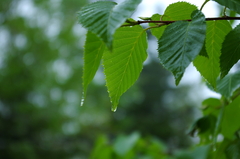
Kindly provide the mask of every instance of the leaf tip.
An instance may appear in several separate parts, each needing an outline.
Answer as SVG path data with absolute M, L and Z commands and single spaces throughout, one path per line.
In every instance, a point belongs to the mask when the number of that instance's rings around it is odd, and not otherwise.
M 175 79 L 175 85 L 178 86 L 180 82 L 180 79 Z
M 178 86 L 183 76 L 183 73 L 179 74 L 174 74 L 175 78 L 175 85 Z
M 105 39 L 101 39 L 104 41 L 106 46 L 110 52 L 113 52 L 113 37 L 109 37 L 106 42 L 103 40 Z

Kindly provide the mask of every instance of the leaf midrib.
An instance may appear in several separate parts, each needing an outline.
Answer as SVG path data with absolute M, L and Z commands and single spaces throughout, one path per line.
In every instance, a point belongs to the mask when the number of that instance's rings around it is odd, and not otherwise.
M 181 54 L 181 66 L 183 66 L 184 58 L 184 54 L 186 54 L 185 48 L 186 46 L 186 40 L 188 37 L 189 32 L 189 28 L 192 23 L 190 21 L 186 29 L 186 35 L 184 39 L 184 43 L 183 50 L 184 50 Z M 181 68 L 182 70 L 182 67 Z
M 127 67 L 129 64 L 129 62 L 133 53 L 134 53 L 134 49 L 136 46 L 138 42 L 141 38 L 140 38 L 144 32 L 143 30 L 140 35 L 139 33 L 139 35 L 136 39 L 138 40 L 136 40 L 134 46 L 133 44 L 134 48 L 133 46 L 132 49 L 130 50 L 132 50 L 130 55 L 128 57 L 128 61 L 126 65 L 125 66 L 124 72 L 122 74 L 121 81 L 120 79 L 121 83 L 120 81 L 119 83 L 116 94 L 114 95 L 118 96 L 120 90 L 120 86 L 121 87 L 124 76 L 125 73 L 126 75 L 126 71 L 128 67 Z

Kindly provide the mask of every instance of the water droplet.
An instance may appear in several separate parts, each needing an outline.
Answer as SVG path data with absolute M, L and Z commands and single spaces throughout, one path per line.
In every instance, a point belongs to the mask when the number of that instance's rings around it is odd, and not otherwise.
M 114 112 L 116 112 L 117 108 L 117 107 L 114 108 L 113 106 L 111 110 Z
M 84 102 L 84 97 L 82 97 L 81 101 L 80 106 L 83 106 Z
M 84 92 L 82 94 L 80 106 L 83 106 L 84 104 L 85 99 Z

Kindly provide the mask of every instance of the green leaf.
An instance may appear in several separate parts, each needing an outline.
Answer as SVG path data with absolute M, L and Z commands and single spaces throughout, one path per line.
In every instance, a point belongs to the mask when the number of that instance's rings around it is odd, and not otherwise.
M 214 107 L 220 107 L 221 105 L 221 101 L 217 98 L 208 98 L 206 99 L 202 102 L 202 105 L 205 107 L 213 106 Z
M 119 28 L 115 35 L 113 54 L 108 52 L 104 54 L 103 59 L 104 70 L 106 77 L 106 83 L 111 100 L 112 104 L 112 110 L 115 111 L 117 107 L 120 97 L 126 90 L 130 88 L 138 78 L 143 67 L 143 63 L 147 57 L 147 51 L 146 53 L 147 45 L 147 36 L 145 30 L 143 30 L 141 26 L 136 26 L 132 27 L 127 27 Z
M 159 40 L 158 44 L 160 44 L 158 48 L 160 61 L 165 68 L 172 72 L 175 77 L 176 81 L 176 85 L 178 85 L 183 75 L 186 68 L 194 59 L 199 53 L 201 50 L 203 46 L 205 38 L 206 28 L 205 18 L 201 11 L 197 10 L 192 13 L 192 20 L 191 22 L 183 21 L 178 21 L 171 24 L 166 28 L 162 36 Z
M 203 136 L 208 137 L 208 136 L 213 134 L 216 121 L 216 117 L 212 115 L 208 115 L 206 116 L 205 116 L 197 120 L 193 125 L 189 132 L 190 135 L 193 136 L 194 136 L 194 135 L 197 131 L 199 136 L 200 135 Z
M 105 44 L 94 34 L 89 31 L 88 31 L 85 43 L 84 59 L 83 74 L 83 95 L 81 104 L 83 106 L 86 95 L 87 87 L 94 77 L 99 67 L 102 57 L 103 53 L 105 49 Z
M 198 8 L 196 6 L 186 2 L 178 2 L 176 3 L 170 4 L 166 9 L 165 11 L 162 19 L 165 20 L 170 20 L 168 21 L 175 20 L 182 20 L 191 19 L 191 13 Z
M 126 19 L 130 17 L 138 5 L 143 0 L 126 0 L 117 6 L 115 2 L 107 1 L 98 1 L 90 4 L 82 8 L 80 12 L 79 13 L 79 22 L 86 28 L 90 31 L 98 35 L 105 43 L 110 50 L 112 50 L 112 46 L 113 36 L 117 28 L 118 28 L 124 23 Z
M 234 91 L 238 89 L 240 86 L 240 71 L 230 74 L 227 75 L 227 76 L 222 79 L 218 79 L 217 84 L 217 92 L 218 92 L 225 97 L 229 99 L 232 95 Z
M 226 137 L 230 139 L 232 139 L 234 134 L 238 129 L 239 131 L 240 125 L 240 107 L 240 96 L 236 98 L 232 103 L 225 107 L 224 114 L 221 126 L 222 134 Z
M 114 151 L 118 154 L 118 155 L 123 156 L 133 148 L 133 147 L 136 143 L 140 137 L 140 134 L 136 132 L 135 132 L 128 136 L 122 135 L 121 135 L 117 138 L 113 146 Z
M 231 10 L 236 11 L 238 13 L 240 13 L 240 1 L 238 0 L 213 0 L 215 1 L 224 6 L 225 6 Z
M 201 74 L 209 83 L 213 88 L 216 88 L 216 80 L 220 73 L 220 61 L 221 47 L 225 37 L 229 32 L 231 29 L 231 25 L 226 21 L 209 21 L 211 22 L 207 22 L 206 42 L 206 49 L 208 56 L 208 58 L 200 56 L 197 57 L 194 61 L 194 65 Z
M 108 1 L 98 1 L 87 5 L 81 9 L 81 10 L 78 14 L 79 23 L 80 23 L 86 28 L 90 31 L 98 35 L 105 43 L 109 43 L 108 45 L 110 46 L 112 42 L 111 41 L 111 37 L 109 28 L 111 28 L 111 13 L 114 7 L 117 3 Z M 113 30 L 112 28 L 111 33 Z
M 221 78 L 222 78 L 226 75 L 227 75 L 229 71 L 235 63 L 237 63 L 240 58 L 240 25 L 239 25 L 231 31 L 229 32 L 224 41 L 222 45 L 222 53 L 220 57 L 220 62 L 221 74 Z

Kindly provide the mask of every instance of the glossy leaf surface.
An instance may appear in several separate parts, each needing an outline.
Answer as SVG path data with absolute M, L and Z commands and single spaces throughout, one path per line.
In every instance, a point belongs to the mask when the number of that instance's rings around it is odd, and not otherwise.
M 195 58 L 198 55 L 202 48 L 204 43 L 205 38 L 206 28 L 205 18 L 201 11 L 196 10 L 192 14 L 192 20 L 191 22 L 183 21 L 178 21 L 174 23 L 169 25 L 165 30 L 163 34 L 158 43 L 159 44 L 159 48 L 158 49 L 160 61 L 165 68 L 172 72 L 175 77 L 176 81 L 176 85 L 178 85 L 183 75 L 186 68 Z
M 90 31 L 98 35 L 105 43 L 110 50 L 112 50 L 112 43 L 113 39 L 112 37 L 114 34 L 117 28 L 119 28 L 124 22 L 127 18 L 129 18 L 136 8 L 141 1 L 142 0 L 127 0 L 125 1 L 118 5 L 117 6 L 115 2 L 107 1 L 98 1 L 90 4 L 82 8 L 82 9 L 79 13 L 79 22 L 86 28 Z
M 237 63 L 240 58 L 240 25 L 239 25 L 231 31 L 226 37 L 222 45 L 222 53 L 220 57 L 220 62 L 221 74 L 221 78 L 223 78 L 229 71 L 235 63 Z

